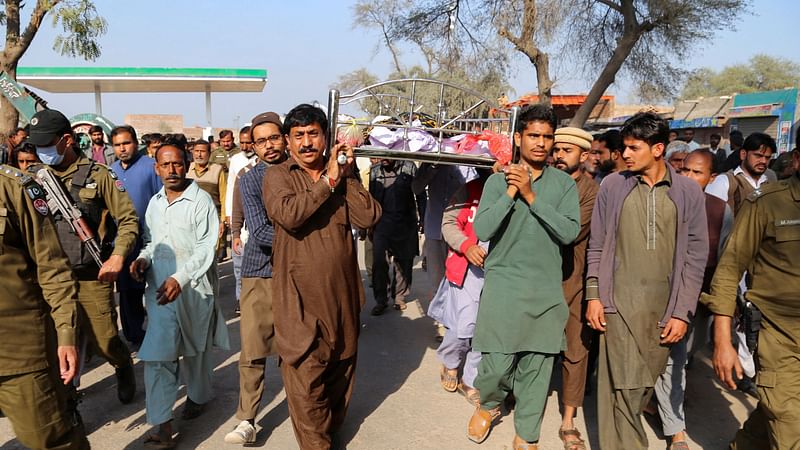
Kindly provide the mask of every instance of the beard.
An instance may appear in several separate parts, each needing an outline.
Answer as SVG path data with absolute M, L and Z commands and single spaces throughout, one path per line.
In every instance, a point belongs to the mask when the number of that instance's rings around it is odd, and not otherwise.
M 613 172 L 616 168 L 616 164 L 613 160 L 609 159 L 601 162 L 600 163 L 598 167 L 598 171 L 602 173 L 608 173 Z
M 570 175 L 576 172 L 580 168 L 582 164 L 579 162 L 574 165 L 570 165 L 562 159 L 556 160 L 554 165 L 560 170 Z

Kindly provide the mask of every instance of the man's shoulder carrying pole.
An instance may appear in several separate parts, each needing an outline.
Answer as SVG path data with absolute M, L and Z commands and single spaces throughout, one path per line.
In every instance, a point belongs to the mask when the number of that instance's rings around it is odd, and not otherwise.
M 78 237 L 99 267 L 102 267 L 101 251 L 94 233 L 82 216 L 81 212 L 77 206 L 73 203 L 72 199 L 60 182 L 52 172 L 46 168 L 42 168 L 36 172 L 36 176 L 46 193 L 48 205 L 52 211 L 60 213 L 65 221 L 69 223 L 73 231 Z

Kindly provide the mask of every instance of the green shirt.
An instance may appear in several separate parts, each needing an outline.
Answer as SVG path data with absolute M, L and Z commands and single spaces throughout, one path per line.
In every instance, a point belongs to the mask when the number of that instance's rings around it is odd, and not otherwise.
M 481 297 L 473 344 L 474 350 L 484 352 L 514 353 L 526 351 L 557 353 L 565 348 L 564 331 L 568 313 L 562 286 L 562 269 L 561 246 L 571 244 L 580 232 L 580 208 L 576 184 L 568 174 L 547 166 L 540 176 L 531 183 L 536 198 L 530 207 L 518 194 L 514 200 L 506 194 L 507 184 L 502 173 L 494 174 L 487 180 L 474 222 L 474 229 L 479 240 L 491 242 L 485 265 L 485 282 Z
M 660 345 L 660 329 L 657 324 L 664 314 L 669 302 L 670 290 L 669 278 L 673 268 L 677 227 L 677 207 L 667 194 L 672 180 L 668 170 L 665 177 L 651 188 L 640 176 L 636 186 L 624 200 L 617 230 L 615 271 L 621 275 L 614 278 L 614 298 L 618 313 L 606 315 L 607 323 L 606 339 L 608 343 L 609 361 L 613 384 L 616 389 L 632 389 L 653 386 L 657 377 L 661 374 L 668 357 L 669 347 Z

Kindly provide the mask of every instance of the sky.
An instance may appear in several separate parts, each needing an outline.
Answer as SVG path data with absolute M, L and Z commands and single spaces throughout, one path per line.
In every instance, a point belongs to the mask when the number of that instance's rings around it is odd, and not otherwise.
M 57 32 L 47 18 L 19 66 L 120 67 L 162 67 L 255 68 L 268 70 L 268 81 L 262 93 L 212 93 L 212 120 L 215 127 L 239 128 L 260 112 L 271 110 L 284 113 L 299 103 L 317 101 L 326 105 L 329 89 L 342 74 L 364 67 L 384 78 L 392 68 L 389 52 L 377 47 L 381 37 L 374 31 L 354 28 L 352 24 L 352 1 L 308 0 L 300 2 L 265 0 L 95 0 L 97 11 L 108 21 L 108 32 L 99 39 L 102 55 L 95 61 L 60 56 L 51 48 Z M 753 14 L 745 15 L 735 29 L 718 32 L 713 39 L 699 45 L 684 65 L 687 70 L 703 67 L 720 68 L 747 60 L 758 52 L 799 61 L 796 21 L 800 14 L 800 2 L 793 0 L 753 0 Z M 205 99 L 203 93 L 103 94 L 103 114 L 114 123 L 121 124 L 126 114 L 183 114 L 186 127 L 205 125 Z M 94 94 L 54 94 L 38 92 L 55 108 L 69 115 L 94 111 Z M 512 98 L 536 90 L 534 67 L 518 53 L 512 68 Z M 568 75 L 574 72 L 568 63 L 552 63 L 557 71 L 555 93 L 586 93 L 594 81 Z M 620 104 L 630 100 L 630 87 L 623 81 L 611 88 L 610 93 L 618 95 Z

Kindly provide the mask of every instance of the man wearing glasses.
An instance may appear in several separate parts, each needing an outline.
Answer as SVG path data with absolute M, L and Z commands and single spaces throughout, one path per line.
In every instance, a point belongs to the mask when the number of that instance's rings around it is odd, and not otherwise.
M 254 167 L 241 175 L 236 187 L 234 207 L 241 201 L 245 221 L 248 226 L 248 238 L 245 242 L 241 265 L 242 285 L 240 330 L 241 340 L 241 350 L 239 364 L 240 393 L 236 417 L 241 421 L 236 428 L 225 436 L 225 442 L 235 444 L 248 444 L 256 441 L 255 419 L 262 396 L 264 385 L 266 357 L 273 352 L 273 340 L 274 334 L 272 310 L 272 265 L 271 260 L 274 229 L 264 207 L 262 192 L 264 175 L 268 168 L 286 160 L 285 141 L 281 131 L 282 124 L 278 115 L 273 112 L 265 112 L 253 118 L 247 139 L 255 142 L 254 148 L 258 161 Z

